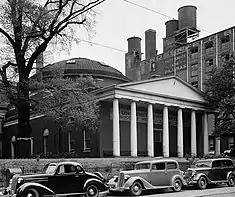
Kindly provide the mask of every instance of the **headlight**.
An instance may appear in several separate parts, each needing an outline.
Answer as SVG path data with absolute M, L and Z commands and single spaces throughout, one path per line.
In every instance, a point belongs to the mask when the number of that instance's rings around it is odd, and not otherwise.
M 22 182 L 23 180 L 23 178 L 19 177 L 17 180 L 17 182 L 18 184 Z

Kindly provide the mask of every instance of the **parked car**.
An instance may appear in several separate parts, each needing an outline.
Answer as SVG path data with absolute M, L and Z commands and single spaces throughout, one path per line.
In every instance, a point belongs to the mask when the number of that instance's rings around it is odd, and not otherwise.
M 76 162 L 72 162 L 66 161 L 67 162 L 51 163 L 44 169 L 44 173 L 40 174 L 26 175 L 14 175 L 11 181 L 10 189 L 10 194 L 11 194 L 17 197 L 25 197 L 58 196 L 70 196 L 84 194 L 90 197 L 97 197 L 99 194 L 99 192 L 108 191 L 108 188 L 105 180 L 101 173 L 97 172 L 93 173 L 86 172 L 80 164 Z
M 224 151 L 223 154 L 226 156 L 231 157 L 235 157 L 235 149 L 233 147 L 229 149 Z
M 139 162 L 135 164 L 134 170 L 121 171 L 118 176 L 114 176 L 113 178 L 109 180 L 108 184 L 110 193 L 128 191 L 129 191 L 131 195 L 137 196 L 141 194 L 143 190 L 154 189 L 171 188 L 175 191 L 181 191 L 182 187 L 187 184 L 183 178 L 183 172 L 179 169 L 179 165 L 177 161 L 170 159 L 155 159 L 157 160 L 145 161 Z
M 232 160 L 228 158 L 218 158 L 214 159 L 211 159 L 199 160 L 195 163 L 195 167 L 191 168 L 188 168 L 184 175 L 184 177 L 186 181 L 189 186 L 191 185 L 196 186 L 200 189 L 206 189 L 208 184 L 216 184 L 225 183 L 229 185 L 227 186 L 234 186 L 235 182 L 235 177 L 234 172 L 235 168 L 234 168 Z

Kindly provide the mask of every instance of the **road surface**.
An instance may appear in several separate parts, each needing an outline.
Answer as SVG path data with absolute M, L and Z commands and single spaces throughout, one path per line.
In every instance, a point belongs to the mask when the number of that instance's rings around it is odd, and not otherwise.
M 219 196 L 226 197 L 235 197 L 235 187 L 220 186 L 216 186 L 208 189 L 202 190 L 192 189 L 194 188 L 182 190 L 181 192 L 173 192 L 170 190 L 157 190 L 149 192 L 145 192 L 145 193 L 141 195 L 144 197 L 169 197 L 167 196 L 174 197 L 215 197 L 221 197 Z M 127 194 L 117 194 L 116 197 L 119 196 L 125 197 L 129 195 Z M 112 197 L 108 195 L 107 197 Z

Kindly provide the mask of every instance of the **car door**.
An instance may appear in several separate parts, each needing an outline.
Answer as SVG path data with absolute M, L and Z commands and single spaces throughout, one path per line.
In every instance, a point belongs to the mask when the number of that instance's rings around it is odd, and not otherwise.
M 71 166 L 70 164 L 61 164 L 57 169 L 54 175 L 50 177 L 49 178 L 49 184 L 50 189 L 51 189 L 57 194 L 64 194 L 73 193 L 73 189 L 75 182 L 75 173 L 70 173 L 68 169 L 72 167 Z
M 223 172 L 222 165 L 222 161 L 220 160 L 216 160 L 212 162 L 212 168 L 210 173 L 209 174 L 209 179 L 212 181 L 219 181 L 223 180 L 223 176 L 221 176 Z
M 151 184 L 154 186 L 158 187 L 159 186 L 166 186 L 167 184 L 166 175 L 167 177 L 166 167 L 165 162 L 157 162 L 152 164 L 151 170 L 148 176 L 149 179 Z
M 167 162 L 166 165 L 167 169 L 166 170 L 167 172 L 165 177 L 167 182 L 167 185 L 170 185 L 168 186 L 172 185 L 171 180 L 173 176 L 179 174 L 179 171 L 177 163 L 172 161 L 173 162 Z
M 223 178 L 222 180 L 227 180 L 227 176 L 228 172 L 232 171 L 233 173 L 233 164 L 231 160 L 223 160 L 223 167 L 221 175 Z

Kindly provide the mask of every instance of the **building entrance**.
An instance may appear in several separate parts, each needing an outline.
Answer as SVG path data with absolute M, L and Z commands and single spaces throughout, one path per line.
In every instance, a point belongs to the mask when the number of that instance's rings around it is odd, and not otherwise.
M 155 158 L 157 156 L 162 156 L 162 129 L 155 129 L 153 130 L 154 132 L 154 154 Z

